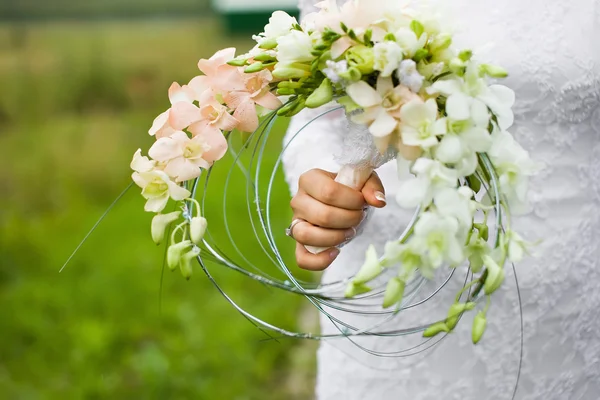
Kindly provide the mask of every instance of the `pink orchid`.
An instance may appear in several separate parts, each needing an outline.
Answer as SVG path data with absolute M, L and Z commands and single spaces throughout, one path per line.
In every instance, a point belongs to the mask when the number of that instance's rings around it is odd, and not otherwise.
M 171 105 L 173 106 L 179 103 L 183 103 L 191 105 L 196 97 L 198 96 L 195 90 L 189 85 L 180 86 L 176 81 L 170 87 L 168 92 Z M 167 137 L 174 133 L 177 129 L 172 126 L 169 121 L 170 115 L 172 108 L 170 108 L 159 115 L 153 122 L 152 126 L 149 131 L 149 134 L 158 137 L 156 138 Z
M 358 105 L 364 109 L 363 113 L 356 115 L 353 119 L 355 122 L 365 124 L 369 126 L 369 130 L 374 137 L 375 142 L 378 148 L 382 152 L 386 150 L 392 138 L 392 133 L 398 130 L 400 115 L 400 110 L 403 105 L 412 100 L 422 102 L 421 98 L 402 85 L 395 86 L 394 88 L 392 78 L 379 76 L 377 81 L 376 88 L 371 87 L 368 83 L 361 81 L 355 83 L 347 87 L 347 92 L 351 99 Z
M 251 74 L 242 74 L 240 78 L 242 82 L 243 89 L 230 92 L 225 95 L 224 99 L 227 105 L 234 110 L 233 117 L 239 121 L 237 128 L 244 132 L 253 132 L 257 129 L 259 124 L 256 106 L 257 104 L 268 109 L 273 110 L 277 108 L 282 104 L 275 94 L 270 91 L 269 84 L 273 78 L 271 72 L 267 70 L 265 70 Z
M 212 89 L 214 93 L 223 94 L 231 90 L 235 90 L 242 84 L 239 78 L 240 72 L 238 67 L 228 65 L 227 62 L 231 61 L 235 56 L 236 48 L 227 48 L 217 52 L 209 59 L 200 59 L 197 66 L 204 75 L 198 76 L 192 79 L 189 84 L 199 96 L 207 89 Z
M 190 139 L 186 133 L 182 131 L 176 131 L 172 136 L 159 138 L 149 150 L 149 155 L 154 159 L 165 164 L 164 172 L 175 179 L 178 183 L 198 177 L 201 172 L 201 168 L 207 169 L 215 161 L 221 158 L 225 153 L 227 149 L 227 143 L 223 135 L 219 132 L 218 136 L 210 134 L 206 135 L 199 134 Z

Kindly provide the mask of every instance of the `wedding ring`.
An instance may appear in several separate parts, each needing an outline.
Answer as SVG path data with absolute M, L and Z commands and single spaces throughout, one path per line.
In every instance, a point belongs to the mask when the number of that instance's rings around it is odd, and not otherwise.
M 294 219 L 289 226 L 285 231 L 285 234 L 295 240 L 293 236 L 293 230 L 296 225 L 300 222 L 304 222 L 304 220 L 302 219 Z

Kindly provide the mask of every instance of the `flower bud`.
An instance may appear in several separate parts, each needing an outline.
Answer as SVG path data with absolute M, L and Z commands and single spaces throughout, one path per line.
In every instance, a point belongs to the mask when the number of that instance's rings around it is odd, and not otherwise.
M 472 310 L 475 306 L 475 302 L 469 302 L 467 303 L 456 303 L 451 306 L 446 320 L 446 324 L 451 331 L 455 328 L 462 313 L 466 311 Z
M 362 75 L 366 75 L 374 72 L 374 67 L 375 61 L 374 52 L 372 48 L 362 45 L 357 45 L 349 49 L 346 54 L 346 59 L 350 68 L 355 67 Z
M 423 333 L 423 337 L 427 337 L 428 338 L 433 337 L 442 332 L 449 332 L 450 330 L 446 324 L 445 322 L 438 322 L 434 324 L 433 324 L 426 329 Z
M 310 65 L 299 63 L 293 63 L 289 64 L 277 64 L 272 74 L 276 79 L 288 80 L 291 79 L 298 79 L 310 76 Z
M 473 55 L 473 52 L 470 50 L 464 50 L 459 53 L 458 58 L 464 62 L 466 62 L 470 61 Z
M 472 340 L 474 344 L 477 344 L 481 339 L 485 331 L 487 323 L 486 317 L 484 312 L 480 311 L 475 317 L 473 321 L 472 332 Z
M 328 103 L 333 99 L 333 91 L 331 82 L 329 79 L 325 78 L 320 85 L 307 99 L 305 105 L 309 108 L 316 108 Z
M 486 242 L 489 238 L 489 227 L 485 224 L 481 223 L 476 223 L 472 225 L 478 230 L 478 236 Z
M 418 39 L 424 33 L 425 29 L 422 23 L 416 20 L 412 20 L 410 24 L 410 29 L 414 32 Z
M 260 62 L 255 62 L 245 68 L 244 71 L 246 73 L 255 73 L 260 71 L 264 69 L 264 67 L 263 63 L 259 61 Z
M 405 282 L 398 277 L 394 277 L 388 282 L 384 296 L 383 303 L 383 307 L 387 308 L 399 303 L 402 300 L 405 288 Z
M 253 56 L 254 61 L 267 62 L 275 61 L 276 59 L 277 58 L 268 52 L 264 52 Z
M 202 217 L 193 217 L 190 222 L 190 237 L 193 243 L 199 245 L 202 240 L 207 228 L 207 220 Z
M 489 295 L 496 291 L 500 287 L 503 282 L 505 277 L 505 273 L 503 268 L 498 265 L 490 256 L 484 254 L 483 259 L 484 265 L 486 266 L 488 273 L 484 285 L 484 290 L 487 295 Z
M 172 213 L 164 214 L 157 214 L 153 217 L 151 225 L 151 233 L 153 241 L 158 245 L 163 241 L 165 235 L 166 227 L 173 222 L 178 219 L 181 214 L 180 210 Z
M 193 245 L 189 239 L 179 243 L 173 244 L 167 248 L 167 264 L 168 268 L 172 271 L 176 269 L 180 262 L 183 252 L 189 247 Z
M 234 59 L 227 62 L 228 65 L 237 67 L 241 67 L 247 65 L 247 62 L 248 60 L 244 58 L 240 59 Z
M 351 298 L 361 294 L 363 294 L 371 291 L 371 288 L 366 285 L 367 284 L 362 283 L 350 282 L 347 287 L 345 293 L 345 297 L 347 298 Z
M 426 58 L 430 55 L 430 52 L 426 49 L 421 48 L 423 49 L 418 49 L 415 53 L 413 57 L 414 62 L 420 62 L 420 61 L 425 59 Z
M 454 58 L 450 61 L 449 65 L 450 71 L 460 76 L 463 76 L 466 70 L 466 65 L 464 61 L 459 58 Z
M 273 38 L 269 39 L 265 39 L 260 42 L 258 46 L 261 49 L 265 50 L 269 50 L 273 49 L 277 47 L 277 38 Z
M 379 261 L 375 248 L 372 244 L 367 250 L 364 263 L 363 265 L 356 275 L 354 276 L 353 281 L 358 284 L 361 283 L 365 283 L 370 281 L 379 275 L 383 270 L 383 268 Z
M 184 278 L 188 280 L 191 278 L 193 271 L 193 262 L 196 257 L 200 254 L 200 248 L 194 246 L 190 251 L 186 253 L 182 256 L 179 264 L 181 273 Z
M 362 77 L 362 74 L 358 68 L 354 67 L 350 67 L 347 71 L 344 72 L 340 72 L 338 75 L 342 78 L 346 80 L 351 82 L 355 82 L 359 81 Z
M 446 35 L 440 35 L 435 38 L 430 44 L 429 48 L 432 53 L 433 53 L 444 50 L 450 47 L 452 43 L 452 39 L 450 35 L 444 34 Z
M 505 78 L 508 76 L 508 72 L 503 68 L 499 66 L 487 64 L 481 64 L 480 69 L 481 73 L 489 76 L 493 78 Z

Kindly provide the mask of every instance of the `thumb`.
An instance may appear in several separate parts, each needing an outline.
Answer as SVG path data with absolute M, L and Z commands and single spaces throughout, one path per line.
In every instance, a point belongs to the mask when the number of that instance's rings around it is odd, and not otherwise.
M 374 171 L 365 184 L 361 191 L 366 202 L 371 206 L 378 208 L 383 208 L 386 204 L 385 191 L 381 181 L 378 176 Z

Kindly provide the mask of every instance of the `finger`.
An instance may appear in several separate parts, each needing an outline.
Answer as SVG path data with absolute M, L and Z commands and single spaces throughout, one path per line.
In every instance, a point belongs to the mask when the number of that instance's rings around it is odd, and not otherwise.
M 368 204 L 377 208 L 383 208 L 386 204 L 385 190 L 381 181 L 377 174 L 373 172 L 369 179 L 361 190 L 365 200 Z
M 314 169 L 302 174 L 299 180 L 299 186 L 308 194 L 315 199 L 330 206 L 352 210 L 361 210 L 364 206 L 364 199 L 360 192 L 342 184 L 334 181 L 335 175 L 326 171 Z
M 307 251 L 303 244 L 297 243 L 296 246 L 296 253 L 295 253 L 298 266 L 303 269 L 314 271 L 321 271 L 327 268 L 337 257 L 340 251 L 338 249 L 334 248 L 329 249 L 318 254 L 313 254 Z
M 336 246 L 350 239 L 356 235 L 356 228 L 350 228 L 345 230 L 341 229 L 328 229 L 315 226 L 305 221 L 295 224 L 292 234 L 293 239 L 302 244 L 306 245 L 326 248 Z
M 316 226 L 333 229 L 347 229 L 358 225 L 363 218 L 363 210 L 349 210 L 341 208 L 337 208 L 318 201 L 306 194 L 299 194 L 292 199 L 291 206 L 297 218 L 303 219 Z

